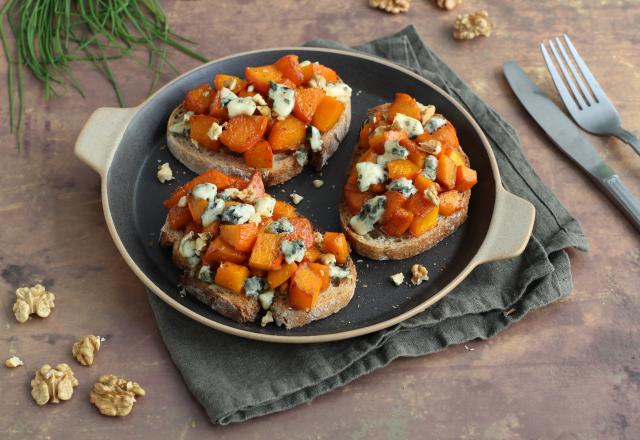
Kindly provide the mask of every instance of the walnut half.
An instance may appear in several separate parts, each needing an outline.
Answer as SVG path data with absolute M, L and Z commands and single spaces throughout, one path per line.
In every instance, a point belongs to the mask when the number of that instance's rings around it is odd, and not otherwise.
M 411 269 L 412 276 L 411 281 L 413 285 L 418 285 L 425 281 L 429 279 L 428 272 L 427 268 L 420 264 L 413 264 Z
M 410 8 L 411 0 L 369 0 L 369 6 L 383 10 L 392 14 L 397 14 L 403 12 L 407 12 Z
M 44 318 L 49 316 L 54 306 L 55 295 L 53 293 L 46 291 L 45 287 L 40 284 L 30 287 L 21 287 L 16 290 L 16 300 L 12 309 L 14 313 L 16 320 L 21 323 L 26 322 L 31 314 L 35 314 L 40 317 Z
M 453 37 L 460 40 L 467 39 L 472 39 L 480 36 L 484 36 L 488 37 L 491 33 L 493 26 L 489 19 L 489 13 L 485 10 L 481 10 L 474 13 L 461 15 L 457 17 L 454 26 Z
M 89 335 L 83 337 L 72 345 L 72 355 L 82 366 L 90 366 L 94 363 L 95 352 L 99 351 L 101 342 L 99 336 Z
M 38 405 L 43 405 L 49 402 L 54 403 L 58 403 L 61 401 L 69 400 L 73 395 L 74 389 L 79 383 L 69 365 L 65 363 L 60 363 L 53 369 L 49 364 L 45 364 L 37 371 L 35 376 L 31 383 L 32 388 L 31 395 Z
M 127 416 L 131 411 L 136 400 L 134 396 L 145 396 L 145 392 L 138 383 L 110 374 L 101 376 L 94 386 L 90 394 L 90 402 L 96 406 L 102 415 L 113 416 Z
M 462 0 L 436 0 L 436 3 L 439 8 L 447 10 L 452 10 L 462 3 Z

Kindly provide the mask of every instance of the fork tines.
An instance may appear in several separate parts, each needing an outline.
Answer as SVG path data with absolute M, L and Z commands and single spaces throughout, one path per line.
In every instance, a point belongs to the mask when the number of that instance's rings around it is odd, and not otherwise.
M 546 41 L 551 50 L 553 57 L 549 54 L 544 41 L 540 46 L 545 62 L 554 82 L 563 101 L 570 111 L 583 110 L 599 102 L 605 96 L 602 89 L 567 35 L 563 34 L 564 43 L 559 37 Z M 557 70 L 554 61 L 559 66 L 562 76 Z M 565 49 L 565 43 L 569 52 Z M 567 84 L 570 90 L 567 89 Z

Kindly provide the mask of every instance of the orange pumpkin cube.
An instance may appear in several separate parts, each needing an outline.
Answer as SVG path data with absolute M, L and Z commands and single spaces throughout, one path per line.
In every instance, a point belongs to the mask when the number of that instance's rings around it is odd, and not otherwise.
M 209 110 L 209 115 L 218 119 L 221 121 L 226 121 L 228 118 L 228 111 L 226 107 L 222 105 L 220 94 L 219 90 L 215 95 L 210 105 Z
M 309 311 L 315 305 L 322 286 L 322 278 L 312 269 L 308 265 L 304 264 L 299 266 L 291 278 L 288 297 L 290 306 L 295 309 Z
M 394 119 L 396 114 L 400 113 L 413 118 L 419 120 L 421 119 L 420 114 L 420 109 L 415 99 L 409 95 L 404 93 L 396 93 L 394 100 L 391 104 L 388 109 L 388 122 L 391 123 Z
M 417 216 L 421 216 L 428 212 L 434 205 L 431 201 L 427 199 L 423 192 L 417 192 L 410 197 L 407 201 L 406 208 Z
M 272 81 L 277 83 L 281 83 L 283 78 L 283 73 L 273 65 L 265 65 L 267 66 L 251 67 L 246 67 L 245 72 L 245 76 L 248 83 L 254 85 L 255 90 L 262 94 L 267 95 L 269 88 L 269 83 Z
M 249 266 L 254 269 L 263 270 L 274 270 L 280 267 L 283 258 L 280 246 L 280 237 L 276 234 L 262 232 L 258 234 L 249 261 Z
M 299 88 L 295 90 L 295 101 L 293 111 L 293 115 L 305 123 L 310 123 L 320 103 L 325 95 L 325 90 L 314 88 Z
M 171 229 L 176 230 L 182 230 L 190 223 L 192 219 L 190 211 L 187 206 L 183 207 L 175 205 L 170 208 L 167 216 L 167 220 L 169 225 Z
M 211 116 L 203 115 L 194 115 L 189 119 L 190 129 L 190 138 L 197 143 L 200 147 L 211 150 L 217 150 L 220 146 L 220 142 L 217 140 L 212 140 L 208 134 L 212 124 L 220 122 L 218 119 Z
M 206 200 L 189 196 L 187 202 L 187 206 L 190 211 L 191 217 L 196 223 L 200 224 L 202 215 L 206 210 L 208 206 L 208 201 Z
M 312 123 L 319 131 L 323 133 L 328 131 L 335 126 L 335 125 L 340 118 L 345 108 L 344 104 L 335 98 L 328 96 L 324 96 L 317 108 L 315 113 L 312 119 Z
M 360 192 L 358 189 L 354 190 L 345 188 L 343 196 L 344 197 L 344 201 L 350 212 L 354 215 L 358 213 L 361 209 L 363 204 L 370 198 L 372 197 L 372 194 L 368 192 Z
M 396 140 L 400 142 L 405 139 L 408 139 L 408 135 L 405 131 L 401 130 L 388 130 L 381 132 L 375 133 L 375 131 L 370 135 L 369 140 L 369 146 L 377 153 L 382 154 L 385 150 L 384 146 L 387 141 L 391 141 Z
M 385 223 L 383 224 L 381 228 L 385 234 L 395 237 L 399 237 L 403 235 L 409 228 L 414 218 L 414 214 L 410 211 L 404 208 L 400 208 L 393 212 L 390 219 Z
M 350 250 L 345 236 L 343 233 L 333 232 L 325 232 L 323 239 L 323 251 L 326 253 L 330 253 L 334 254 L 336 258 L 336 262 L 339 264 L 343 264 L 347 262 Z
M 215 87 L 218 91 L 225 87 L 228 88 L 235 93 L 237 93 L 244 89 L 246 85 L 245 81 L 240 78 L 236 76 L 223 74 L 218 74 L 215 76 L 214 83 Z M 233 85 L 235 87 L 230 87 Z
M 399 142 L 401 146 L 405 147 L 409 152 L 407 159 L 414 163 L 417 167 L 421 169 L 424 167 L 424 163 L 426 154 L 419 149 L 417 144 L 413 141 L 409 139 L 404 139 Z
M 451 158 L 446 155 L 440 155 L 436 171 L 436 177 L 439 183 L 447 189 L 454 189 L 456 182 L 456 165 Z
M 276 200 L 274 208 L 272 217 L 276 220 L 280 218 L 285 217 L 290 219 L 296 217 L 296 212 L 294 207 L 290 204 L 286 202 L 280 200 Z
M 304 217 L 296 217 L 289 220 L 294 229 L 292 233 L 288 234 L 286 238 L 289 240 L 294 240 L 298 239 L 303 241 L 306 248 L 311 248 L 314 244 L 313 231 L 313 227 L 308 219 Z
M 452 190 L 439 194 L 439 213 L 444 216 L 450 215 L 464 207 L 463 199 L 463 195 L 460 191 Z
M 393 190 L 389 190 L 385 192 L 386 200 L 385 210 L 380 220 L 380 223 L 383 224 L 391 220 L 393 213 L 399 209 L 404 208 L 408 198 L 401 193 Z
M 206 113 L 213 100 L 214 96 L 213 90 L 209 84 L 205 83 L 193 89 L 188 92 L 183 103 L 184 108 L 188 111 L 192 111 L 196 114 L 201 114 Z
M 216 262 L 223 262 L 227 261 L 239 264 L 245 263 L 247 260 L 247 254 L 239 251 L 232 247 L 219 237 L 216 237 L 209 245 L 202 259 L 204 264 L 210 264 Z
M 316 246 L 311 246 L 306 249 L 304 258 L 303 259 L 304 262 L 311 262 L 309 263 L 315 262 L 318 260 L 322 253 Z
M 275 121 L 269 134 L 268 141 L 274 151 L 297 150 L 304 144 L 306 133 L 306 125 L 301 121 L 295 117 L 290 115 L 284 119 Z
M 243 153 L 253 147 L 263 136 L 267 128 L 267 118 L 260 116 L 239 115 L 229 119 L 225 128 L 219 138 L 220 142 L 232 151 L 239 153 Z
M 220 236 L 224 241 L 232 246 L 237 250 L 243 252 L 247 252 L 251 250 L 256 240 L 258 232 L 258 226 L 254 223 L 247 223 L 243 224 L 224 224 L 220 226 Z
M 387 163 L 387 167 L 389 178 L 393 180 L 394 179 L 405 178 L 412 180 L 420 173 L 421 169 L 417 167 L 414 163 L 409 160 L 405 159 L 400 159 L 396 160 L 393 160 Z
M 429 208 L 420 215 L 415 215 L 413 220 L 409 228 L 410 233 L 415 237 L 419 237 L 427 231 L 435 226 L 437 222 L 439 210 L 438 206 L 431 204 Z
M 433 184 L 433 182 L 422 174 L 417 175 L 414 180 L 414 185 L 419 192 L 423 192 L 426 189 Z
M 176 189 L 170 197 L 162 202 L 165 207 L 170 208 L 179 202 L 182 196 L 186 196 L 196 185 L 204 183 L 214 183 L 217 187 L 218 191 L 221 191 L 236 184 L 236 180 L 216 170 L 211 169 L 198 176 Z
M 472 188 L 477 182 L 477 172 L 469 167 L 463 166 L 458 166 L 456 172 L 456 189 L 462 192 L 466 191 Z
M 329 287 L 331 282 L 330 269 L 327 265 L 323 264 L 312 262 L 307 265 L 311 269 L 319 275 L 322 281 L 320 292 L 322 292 Z
M 268 272 L 267 277 L 267 281 L 270 287 L 270 288 L 274 289 L 278 287 L 288 280 L 295 272 L 298 266 L 296 263 L 284 263 L 279 269 L 273 270 Z
M 214 281 L 218 286 L 229 289 L 233 292 L 238 294 L 242 293 L 246 279 L 250 276 L 250 272 L 247 267 L 229 262 L 223 262 L 217 269 Z
M 246 164 L 255 168 L 272 168 L 273 164 L 273 152 L 270 144 L 265 139 L 261 139 L 251 148 L 243 153 Z
M 304 81 L 304 76 L 299 64 L 297 55 L 291 55 L 286 55 L 277 60 L 273 65 L 282 73 L 284 77 L 291 81 L 296 87 L 300 85 Z

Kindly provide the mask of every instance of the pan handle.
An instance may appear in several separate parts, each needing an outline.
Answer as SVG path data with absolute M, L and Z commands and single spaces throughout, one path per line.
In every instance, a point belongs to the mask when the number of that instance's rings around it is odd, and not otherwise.
M 532 233 L 535 217 L 535 208 L 530 202 L 502 189 L 497 194 L 495 208 L 486 238 L 476 256 L 476 260 L 478 264 L 514 257 L 521 254 L 524 250 Z
M 104 177 L 108 168 L 113 152 L 118 145 L 127 126 L 133 115 L 138 109 L 137 107 L 131 108 L 113 108 L 103 107 L 95 110 L 91 115 L 83 127 L 75 143 L 75 153 L 77 157 Z

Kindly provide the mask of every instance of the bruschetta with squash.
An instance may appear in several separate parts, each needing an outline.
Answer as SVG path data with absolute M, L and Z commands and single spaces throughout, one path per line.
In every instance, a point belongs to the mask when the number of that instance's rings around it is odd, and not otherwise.
M 167 145 L 174 156 L 198 175 L 210 169 L 216 169 L 228 175 L 248 179 L 255 169 L 259 170 L 264 183 L 269 186 L 284 182 L 299 174 L 308 162 L 318 170 L 324 167 L 348 131 L 351 117 L 351 88 L 343 82 L 334 70 L 317 62 L 299 61 L 297 55 L 290 54 L 282 57 L 270 65 L 246 67 L 244 77 L 221 74 L 216 75 L 212 84 L 204 83 L 189 91 L 184 100 L 170 115 L 167 128 Z
M 350 257 L 350 249 L 344 233 L 329 232 L 321 233 L 313 228 L 309 220 L 297 213 L 293 206 L 266 194 L 259 170 L 247 180 L 224 174 L 216 170 L 209 170 L 180 187 L 163 204 L 169 210 L 159 238 L 161 245 L 171 248 L 173 261 L 183 271 L 181 283 L 187 292 L 222 315 L 242 323 L 254 322 L 261 316 L 261 323 L 274 322 L 287 328 L 299 327 L 331 315 L 347 305 L 353 296 L 356 282 L 356 268 Z
M 368 117 L 361 129 L 350 173 L 345 185 L 340 210 L 341 224 L 355 251 L 361 255 L 377 260 L 409 258 L 427 250 L 455 231 L 466 220 L 472 187 L 477 183 L 477 172 L 470 167 L 469 159 L 460 145 L 454 126 L 431 105 L 423 105 L 407 94 L 396 93 L 393 102 L 375 107 L 369 111 Z

